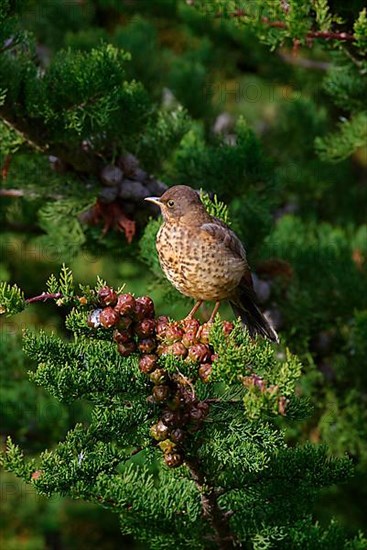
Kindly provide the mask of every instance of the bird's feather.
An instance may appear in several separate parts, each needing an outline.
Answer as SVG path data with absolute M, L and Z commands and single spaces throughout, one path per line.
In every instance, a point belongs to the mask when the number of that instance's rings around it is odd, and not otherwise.
M 201 227 L 202 230 L 210 235 L 216 239 L 229 249 L 232 253 L 236 255 L 240 258 L 246 261 L 246 253 L 244 248 L 240 240 L 237 236 L 225 223 L 218 219 L 213 217 L 213 221 L 208 223 L 204 223 Z

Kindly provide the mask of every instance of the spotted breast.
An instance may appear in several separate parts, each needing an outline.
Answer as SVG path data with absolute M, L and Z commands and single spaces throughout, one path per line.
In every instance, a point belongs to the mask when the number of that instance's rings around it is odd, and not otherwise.
M 196 227 L 196 231 L 184 224 L 179 223 L 175 224 L 164 223 L 158 233 L 156 243 L 160 264 L 167 278 L 178 291 L 187 296 L 200 300 L 216 301 L 226 299 L 239 284 L 247 268 L 248 269 L 244 251 L 243 255 L 235 253 L 218 238 L 210 224 L 206 224 Z

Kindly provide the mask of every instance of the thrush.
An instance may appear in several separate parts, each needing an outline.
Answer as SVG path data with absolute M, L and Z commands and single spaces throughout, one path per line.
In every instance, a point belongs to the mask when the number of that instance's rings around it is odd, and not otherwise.
M 157 234 L 156 245 L 161 267 L 166 277 L 180 293 L 197 301 L 187 317 L 192 317 L 204 301 L 216 301 L 209 321 L 213 321 L 222 300 L 229 301 L 236 316 L 240 318 L 252 337 L 258 334 L 274 342 L 278 342 L 277 334 L 256 304 L 257 298 L 254 290 L 251 272 L 248 264 L 244 247 L 237 235 L 222 221 L 207 212 L 197 192 L 188 186 L 179 185 L 169 188 L 161 197 L 149 197 L 145 199 L 159 206 L 163 217 L 163 222 Z

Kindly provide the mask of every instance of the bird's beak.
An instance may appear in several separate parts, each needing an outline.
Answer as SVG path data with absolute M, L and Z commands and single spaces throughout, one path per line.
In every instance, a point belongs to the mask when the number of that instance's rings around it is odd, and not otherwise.
M 160 207 L 162 204 L 159 197 L 147 197 L 143 200 L 151 202 L 155 204 Z

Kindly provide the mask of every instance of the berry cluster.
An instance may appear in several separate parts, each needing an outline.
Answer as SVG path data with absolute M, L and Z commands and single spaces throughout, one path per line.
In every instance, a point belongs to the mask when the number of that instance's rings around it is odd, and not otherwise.
M 102 186 L 95 204 L 89 209 L 80 214 L 79 219 L 84 223 L 91 225 L 98 225 L 102 222 L 104 234 L 111 229 L 124 232 L 128 243 L 130 244 L 139 226 L 146 225 L 148 215 L 158 214 L 158 208 L 151 203 L 145 203 L 142 209 L 143 199 L 150 196 L 161 196 L 167 188 L 165 184 L 146 172 L 140 167 L 138 159 L 129 152 L 116 159 L 114 164 L 107 164 L 100 170 L 99 177 Z M 86 150 L 88 150 L 88 143 L 85 142 Z
M 182 464 L 184 456 L 184 442 L 189 434 L 198 431 L 209 411 L 208 402 L 197 400 L 192 383 L 199 378 L 205 383 L 209 381 L 212 370 L 212 364 L 216 357 L 209 343 L 210 323 L 201 324 L 195 319 L 187 318 L 181 321 L 170 322 L 167 316 L 155 317 L 153 300 L 146 296 L 136 298 L 130 294 L 117 294 L 111 287 L 102 287 L 98 293 L 98 303 L 100 307 L 89 314 L 88 325 L 93 328 L 101 327 L 114 329 L 113 336 L 120 354 L 125 357 L 135 352 L 140 353 L 139 366 L 140 371 L 145 374 L 153 385 L 149 401 L 160 406 L 161 413 L 158 420 L 151 428 L 151 435 L 163 451 L 166 464 L 170 467 L 176 467 Z M 195 374 L 190 380 L 179 371 L 172 373 L 163 368 L 159 358 L 169 354 L 187 361 L 198 367 Z M 225 321 L 222 326 L 227 335 L 233 330 L 233 324 Z

